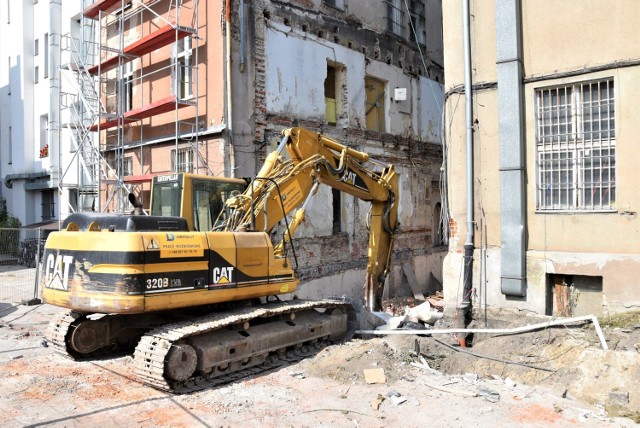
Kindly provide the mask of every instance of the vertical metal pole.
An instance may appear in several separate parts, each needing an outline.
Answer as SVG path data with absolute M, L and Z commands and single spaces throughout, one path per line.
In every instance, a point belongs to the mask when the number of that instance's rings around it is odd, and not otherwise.
M 236 176 L 233 168 L 231 156 L 231 151 L 233 136 L 232 99 L 232 76 L 231 63 L 232 57 L 231 46 L 231 15 L 231 0 L 225 0 L 225 18 L 226 62 L 226 89 L 227 95 L 226 99 L 227 103 L 227 123 L 228 135 L 224 142 L 224 172 L 225 176 L 232 177 Z
M 473 269 L 474 237 L 474 188 L 473 184 L 474 180 L 473 157 L 473 121 L 472 98 L 471 56 L 470 39 L 470 21 L 469 0 L 463 0 L 463 26 L 465 87 L 466 127 L 466 180 L 467 202 L 466 235 L 464 247 L 464 282 L 462 307 L 470 310 L 471 304 L 472 277 Z
M 37 231 L 38 231 L 36 251 L 35 260 L 36 271 L 34 289 L 34 293 L 33 298 L 38 300 L 39 296 L 39 290 L 40 268 L 40 258 L 42 229 L 38 227 Z

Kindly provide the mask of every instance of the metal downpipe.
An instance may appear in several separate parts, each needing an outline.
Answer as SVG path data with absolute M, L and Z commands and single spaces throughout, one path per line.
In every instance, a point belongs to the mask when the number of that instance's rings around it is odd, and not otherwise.
M 467 194 L 466 235 L 464 249 L 463 298 L 460 307 L 465 312 L 470 312 L 471 308 L 471 295 L 473 275 L 474 229 L 474 200 L 473 135 L 472 85 L 471 67 L 470 22 L 469 0 L 463 0 L 463 27 L 465 88 L 466 154 L 466 190 Z
M 227 119 L 226 117 L 228 136 L 224 140 L 224 175 L 228 177 L 235 177 L 235 171 L 233 167 L 231 149 L 232 151 L 233 129 L 233 119 L 232 114 L 233 110 L 232 101 L 232 71 L 231 67 L 232 57 L 231 46 L 232 48 L 231 37 L 231 32 L 232 28 L 231 21 L 232 14 L 231 9 L 231 0 L 225 0 L 225 38 L 226 62 L 225 66 L 226 82 L 226 89 Z

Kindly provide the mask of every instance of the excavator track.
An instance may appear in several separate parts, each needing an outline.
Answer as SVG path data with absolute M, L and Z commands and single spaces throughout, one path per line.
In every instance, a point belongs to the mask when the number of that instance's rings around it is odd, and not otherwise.
M 139 380 L 155 388 L 174 393 L 187 393 L 231 382 L 244 377 L 271 370 L 284 364 L 299 360 L 314 354 L 323 347 L 336 341 L 350 339 L 357 327 L 355 311 L 347 301 L 329 299 L 317 301 L 294 301 L 270 303 L 257 307 L 248 307 L 202 317 L 194 320 L 167 325 L 149 331 L 141 339 L 134 353 L 134 366 Z M 339 337 L 333 337 L 328 331 L 326 334 L 297 337 L 296 342 L 278 346 L 259 347 L 258 338 L 252 342 L 250 323 L 255 320 L 288 317 L 293 321 L 298 313 L 302 318 L 316 309 L 325 309 L 325 313 L 340 309 L 347 323 Z M 231 334 L 241 334 L 246 336 L 244 343 L 239 343 L 238 348 L 251 348 L 248 352 L 238 352 L 238 357 L 234 360 L 232 355 L 219 365 L 213 364 L 195 369 L 193 365 L 199 365 L 203 358 L 203 353 L 197 343 L 204 343 L 216 352 L 225 346 L 218 344 Z M 229 350 L 233 354 L 236 350 L 235 346 Z
M 76 359 L 74 356 L 67 351 L 66 338 L 68 332 L 74 322 L 84 315 L 71 311 L 57 315 L 59 316 L 49 323 L 45 337 L 48 346 L 52 348 L 57 353 L 67 358 Z
M 132 353 L 140 337 L 150 329 L 167 323 L 164 318 L 154 314 L 122 315 L 87 314 L 74 311 L 70 311 L 60 314 L 49 323 L 45 336 L 46 343 L 57 353 L 67 358 L 77 361 L 110 358 Z

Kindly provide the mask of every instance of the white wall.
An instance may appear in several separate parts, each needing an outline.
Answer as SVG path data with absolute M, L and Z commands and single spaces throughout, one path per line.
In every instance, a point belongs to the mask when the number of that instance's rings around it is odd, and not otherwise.
M 444 95 L 442 85 L 427 78 L 409 76 L 397 67 L 380 61 L 366 60 L 363 54 L 307 33 L 302 33 L 278 23 L 270 23 L 265 42 L 267 63 L 266 78 L 266 96 L 267 110 L 271 113 L 291 115 L 295 117 L 320 121 L 325 121 L 324 85 L 328 60 L 343 65 L 346 70 L 346 83 L 348 123 L 349 128 L 365 129 L 365 93 L 364 82 L 365 76 L 370 76 L 387 82 L 385 91 L 386 129 L 391 134 L 414 137 L 433 143 L 440 143 L 440 111 Z M 406 88 L 408 100 L 404 101 L 393 100 L 395 88 Z
M 327 60 L 345 65 L 346 70 L 347 90 L 349 94 L 348 113 L 350 126 L 356 123 L 364 123 L 364 111 L 365 99 L 363 79 L 364 73 L 364 58 L 362 54 L 328 41 L 307 35 L 305 40 L 291 28 L 275 23 L 269 24 L 276 29 L 268 29 L 265 44 L 267 62 L 266 79 L 266 95 L 267 111 L 277 113 L 293 113 L 298 117 L 314 119 L 322 121 L 325 117 L 324 81 L 326 77 Z
M 50 173 L 57 163 L 54 147 L 49 147 L 49 158 L 40 158 L 41 138 L 41 116 L 47 115 L 51 124 L 51 107 L 58 105 L 58 100 L 51 100 L 50 78 L 58 72 L 45 63 L 45 59 L 51 60 L 52 52 L 59 47 L 52 44 L 53 38 L 50 28 L 50 1 L 40 1 L 35 4 L 31 1 L 10 1 L 10 22 L 8 23 L 6 1 L 0 5 L 0 176 L 3 180 L 9 174 Z M 14 180 L 11 190 L 3 185 L 0 193 L 6 198 L 9 212 L 20 219 L 22 225 L 42 221 L 41 195 L 39 190 L 25 190 L 25 180 Z M 60 22 L 62 35 L 70 31 L 71 16 L 79 16 L 81 3 L 77 1 L 62 2 Z M 73 155 L 68 135 L 62 133 L 61 163 L 63 170 L 71 164 Z M 68 197 L 66 191 L 60 200 L 57 190 L 55 200 L 56 212 L 61 205 L 66 206 Z M 65 180 L 66 184 L 77 182 L 76 174 L 71 174 Z M 12 148 L 9 148 L 9 126 L 12 132 Z M 8 60 L 11 56 L 11 76 L 8 72 Z M 38 83 L 35 83 L 35 70 L 38 66 Z M 38 39 L 38 55 L 35 55 L 35 43 Z M 45 43 L 45 33 L 48 34 L 49 47 Z M 44 68 L 48 68 L 48 78 L 45 78 Z M 47 130 L 46 140 L 50 142 L 50 134 Z M 76 171 L 77 167 L 72 166 L 69 171 Z

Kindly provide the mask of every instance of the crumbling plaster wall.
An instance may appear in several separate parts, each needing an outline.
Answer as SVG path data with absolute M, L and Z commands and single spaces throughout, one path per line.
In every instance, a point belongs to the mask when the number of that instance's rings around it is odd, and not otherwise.
M 439 143 L 443 86 L 436 81 L 423 77 L 410 75 L 399 70 L 397 66 L 379 61 L 372 61 L 359 52 L 272 21 L 266 29 L 265 46 L 266 69 L 265 74 L 265 98 L 266 110 L 272 114 L 284 112 L 309 120 L 325 121 L 324 83 L 328 61 L 344 65 L 346 78 L 342 90 L 347 96 L 341 113 L 347 119 L 346 126 L 364 129 L 365 122 L 365 99 L 364 76 L 371 76 L 386 82 L 385 107 L 387 131 L 391 134 L 422 139 L 431 143 Z M 394 100 L 394 88 L 407 88 L 407 100 Z
M 388 278 L 388 290 L 407 293 L 406 279 L 396 267 L 406 263 L 413 264 L 419 281 L 426 289 L 432 274 L 440 282 L 443 249 L 433 248 L 433 224 L 434 207 L 440 198 L 431 191 L 433 183 L 439 183 L 439 172 L 442 154 L 440 148 L 439 105 L 435 99 L 443 97 L 442 85 L 435 80 L 430 80 L 419 66 L 419 57 L 408 55 L 397 39 L 373 32 L 350 14 L 348 18 L 318 14 L 315 10 L 303 11 L 297 8 L 299 2 L 292 3 L 255 1 L 260 7 L 253 10 L 255 39 L 253 48 L 256 92 L 255 103 L 255 143 L 261 144 L 264 154 L 274 149 L 281 138 L 279 130 L 292 126 L 302 126 L 324 134 L 382 161 L 394 164 L 400 176 L 399 218 L 401 226 L 397 235 L 391 273 Z M 333 234 L 333 197 L 330 187 L 322 186 L 310 204 L 305 221 L 296 232 L 295 247 L 301 281 L 297 295 L 310 298 L 331 295 L 345 295 L 357 299 L 362 297 L 369 234 L 366 224 L 370 204 L 343 193 L 341 197 L 341 232 Z M 388 82 L 385 98 L 387 133 L 370 132 L 365 129 L 365 95 L 364 78 L 368 75 Z M 324 84 L 328 63 L 344 68 L 338 77 L 341 109 L 338 113 L 337 127 L 328 125 L 325 118 Z M 393 90 L 397 87 L 407 88 L 407 101 L 395 102 Z M 437 68 L 429 71 L 441 81 Z M 404 52 L 402 56 L 392 54 L 399 51 Z

